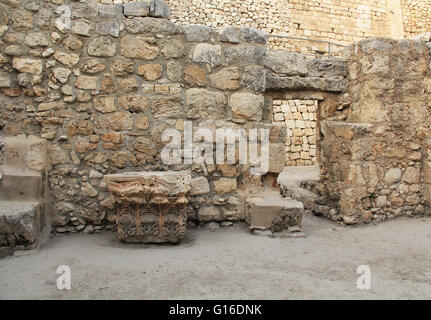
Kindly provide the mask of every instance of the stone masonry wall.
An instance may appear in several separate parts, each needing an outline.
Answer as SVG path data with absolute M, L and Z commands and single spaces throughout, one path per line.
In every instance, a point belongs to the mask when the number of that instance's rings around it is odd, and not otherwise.
M 161 133 L 168 128 L 183 130 L 186 120 L 193 121 L 193 128 L 266 128 L 270 130 L 270 172 L 281 172 L 285 163 L 286 126 L 272 123 L 272 98 L 266 91 L 299 91 L 303 89 L 337 94 L 347 89 L 346 64 L 335 59 L 306 59 L 303 55 L 267 51 L 265 33 L 256 29 L 231 27 L 218 30 L 200 25 L 183 26 L 164 18 L 170 13 L 162 1 L 156 0 L 122 6 L 99 5 L 94 1 L 22 1 L 8 0 L 0 3 L 0 135 L 11 136 L 20 134 L 33 135 L 48 140 L 48 152 L 52 166 L 49 172 L 49 187 L 53 196 L 53 218 L 56 232 L 90 232 L 114 227 L 115 216 L 114 203 L 102 179 L 105 174 L 132 171 L 190 170 L 193 176 L 191 202 L 188 209 L 189 219 L 201 222 L 244 220 L 243 190 L 251 179 L 248 166 L 232 165 L 164 165 L 161 160 L 161 151 L 166 142 L 161 141 Z M 71 23 L 68 28 L 59 9 L 65 3 L 71 11 Z
M 315 208 L 316 212 L 350 224 L 374 221 L 379 221 L 404 215 L 422 215 L 429 212 L 430 199 L 429 186 L 429 148 L 431 104 L 431 43 L 406 40 L 364 40 L 352 46 L 349 61 L 349 92 L 351 104 L 344 117 L 329 117 L 321 123 L 323 139 L 320 148 L 321 177 L 324 187 L 320 192 L 320 198 Z
M 311 0 L 244 0 L 240 1 L 224 0 L 167 0 L 171 8 L 171 17 L 172 21 L 184 24 L 201 24 L 213 27 L 232 26 L 248 26 L 266 31 L 269 34 L 278 34 L 330 41 L 346 45 L 367 37 L 388 37 L 392 35 L 394 27 L 398 29 L 397 34 L 403 33 L 402 19 L 398 20 L 396 18 L 401 15 L 400 3 L 393 4 L 401 0 L 375 0 L 371 2 L 367 0 L 333 0 L 329 1 Z M 269 48 L 276 50 L 316 54 L 328 54 L 328 44 L 299 40 L 294 40 L 278 37 L 269 37 Z M 102 3 L 115 3 L 130 2 L 134 0 L 98 0 Z M 331 51 L 336 52 L 341 48 L 333 46 Z M 396 16 L 391 12 L 395 12 Z
M 431 31 L 431 1 L 406 0 L 402 0 L 403 10 L 404 28 L 407 35 L 414 35 L 422 33 Z

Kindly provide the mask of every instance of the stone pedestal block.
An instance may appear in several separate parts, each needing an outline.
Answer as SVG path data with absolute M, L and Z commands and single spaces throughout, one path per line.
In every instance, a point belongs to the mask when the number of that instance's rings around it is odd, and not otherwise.
M 167 171 L 169 172 L 135 172 L 111 175 L 104 176 L 108 189 L 115 197 L 116 201 L 118 235 L 121 241 L 127 242 L 160 243 L 168 242 L 173 243 L 177 243 L 184 239 L 186 229 L 187 215 L 186 207 L 188 202 L 188 195 L 191 189 L 191 177 L 189 173 L 184 171 L 178 172 Z

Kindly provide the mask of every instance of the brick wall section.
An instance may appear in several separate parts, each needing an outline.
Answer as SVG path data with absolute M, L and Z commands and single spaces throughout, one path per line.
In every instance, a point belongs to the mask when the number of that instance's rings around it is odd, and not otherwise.
M 404 27 L 406 35 L 413 35 L 431 31 L 431 1 L 427 0 L 402 0 L 403 9 Z

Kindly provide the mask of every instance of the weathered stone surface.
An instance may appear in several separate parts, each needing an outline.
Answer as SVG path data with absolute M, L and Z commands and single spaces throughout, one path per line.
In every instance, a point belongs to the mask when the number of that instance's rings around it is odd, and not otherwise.
M 128 77 L 130 78 L 120 79 L 118 81 L 118 86 L 121 91 L 125 93 L 127 93 L 135 91 L 138 89 L 138 84 L 135 78 L 133 77 Z
M 41 73 L 43 68 L 43 64 L 42 60 L 38 59 L 26 58 L 21 58 L 15 57 L 13 60 L 13 67 L 17 70 L 21 72 L 36 74 L 40 74 Z
M 172 117 L 178 117 L 182 115 L 182 101 L 181 97 L 177 96 L 171 97 L 165 97 L 155 98 L 152 100 L 151 111 L 154 118 L 158 118 L 165 117 L 169 118 Z
M 11 16 L 13 24 L 13 27 L 18 30 L 21 29 L 29 29 L 33 27 L 33 15 L 31 12 L 24 10 L 16 9 L 11 12 Z
M 119 4 L 112 5 L 104 4 L 99 4 L 98 7 L 98 13 L 99 17 L 104 18 L 122 18 L 123 14 L 123 5 Z
M 142 76 L 144 76 L 145 79 L 149 81 L 154 81 L 158 79 L 162 76 L 163 71 L 163 67 L 159 64 L 144 64 L 138 67 L 138 74 Z
M 132 130 L 133 126 L 133 118 L 130 112 L 115 112 L 107 114 L 101 116 L 96 119 L 96 122 L 99 128 L 103 129 L 112 130 Z
M 248 120 L 257 121 L 261 121 L 262 117 L 264 102 L 264 98 L 262 95 L 258 95 L 251 93 L 234 93 L 231 97 L 229 102 L 231 109 L 236 121 L 242 122 Z
M 37 24 L 39 28 L 43 29 L 47 29 L 50 27 L 52 16 L 53 18 L 53 12 L 51 9 L 47 8 L 41 8 L 38 12 L 38 17 Z
M 240 43 L 241 39 L 242 33 L 240 28 L 232 27 L 228 26 L 228 27 L 221 28 L 219 31 L 220 41 L 224 42 L 233 43 Z
M 307 65 L 307 61 L 305 56 L 297 53 L 290 53 L 284 52 L 268 51 L 264 60 L 264 66 L 276 74 L 280 74 L 288 76 L 306 76 L 308 73 Z
M 119 97 L 118 98 L 118 104 L 126 110 L 130 111 L 131 112 L 144 112 L 149 105 L 149 103 L 148 99 L 144 96 L 137 94 L 129 94 L 131 95 L 127 95 Z
M 40 210 L 35 202 L 9 201 L 0 201 L 0 247 L 9 247 L 13 251 L 14 248 L 23 249 L 32 249 L 36 247 L 38 243 L 40 226 L 39 219 L 40 221 Z
M 121 169 L 126 167 L 128 163 L 128 159 L 129 157 L 128 153 L 121 151 L 115 153 L 110 157 L 109 161 L 110 165 Z
M 116 92 L 117 88 L 116 84 L 113 78 L 109 76 L 105 76 L 101 78 L 100 83 L 100 93 L 105 94 L 111 94 L 115 92 Z
M 209 82 L 212 87 L 217 88 L 223 90 L 237 90 L 239 87 L 239 69 L 236 67 L 228 67 L 230 68 L 225 68 L 216 73 L 209 76 Z
M 407 183 L 412 184 L 418 183 L 420 178 L 420 170 L 414 167 L 408 167 L 404 172 L 402 180 Z
M 64 103 L 56 101 L 57 102 L 48 102 L 40 103 L 38 107 L 38 111 L 58 110 L 62 110 L 60 109 L 64 108 Z
M 264 92 L 266 87 L 266 71 L 263 67 L 255 66 L 249 66 L 245 68 L 241 81 L 241 86 L 246 88 L 251 91 L 256 92 Z
M 120 31 L 120 24 L 116 21 L 101 21 L 96 24 L 96 33 L 101 35 L 104 36 L 109 35 L 115 37 L 119 37 Z
M 199 208 L 198 213 L 198 218 L 200 222 L 219 221 L 223 220 L 222 219 L 221 213 L 219 209 L 219 208 L 213 206 L 211 207 L 203 207 Z
M 85 73 L 93 75 L 101 72 L 105 70 L 106 66 L 106 65 L 99 60 L 97 59 L 87 59 L 89 60 L 85 60 L 81 65 L 80 70 Z
M 219 179 L 214 181 L 214 188 L 216 193 L 222 195 L 230 193 L 236 190 L 237 188 L 237 182 L 236 178 L 221 178 Z
M 193 196 L 206 194 L 210 193 L 210 186 L 208 180 L 204 177 L 199 177 L 191 180 L 191 195 Z
M 150 3 L 148 2 L 130 2 L 132 3 L 127 3 L 123 4 L 123 12 L 124 16 L 132 16 L 139 17 L 148 16 L 150 13 Z
M 183 56 L 185 48 L 182 40 L 177 38 L 168 38 L 163 41 L 161 48 L 162 48 L 161 51 L 165 58 L 168 59 L 179 58 Z
M 32 47 L 47 47 L 49 44 L 49 39 L 47 34 L 40 32 L 31 32 L 33 33 L 28 33 L 25 37 L 24 42 L 27 46 Z
M 112 64 L 110 69 L 113 74 L 117 76 L 125 76 L 125 75 L 134 73 L 134 70 L 133 61 L 121 58 L 115 58 Z
M 63 64 L 69 67 L 73 67 L 74 66 L 79 62 L 80 56 L 79 54 L 73 53 L 64 52 L 60 51 L 56 51 L 54 54 L 54 59 Z
M 399 182 L 401 179 L 401 170 L 398 168 L 392 168 L 387 171 L 385 175 L 385 182 L 389 184 L 391 184 Z
M 269 170 L 267 171 L 274 173 L 280 173 L 284 170 L 285 166 L 286 152 L 286 148 L 284 143 L 270 143 L 269 148 Z
M 85 75 L 81 75 L 76 79 L 75 83 L 75 87 L 82 89 L 90 90 L 94 90 L 97 89 L 97 77 L 87 76 Z
M 205 63 L 213 67 L 220 65 L 221 61 L 221 46 L 219 45 L 212 45 L 204 43 L 199 44 L 194 47 L 193 51 L 192 58 L 194 62 L 203 63 Z
M 302 203 L 298 201 L 287 199 L 283 199 L 278 195 L 272 195 L 265 198 L 250 198 L 246 199 L 246 215 L 249 220 L 251 229 L 270 229 L 274 232 L 279 232 L 283 230 L 287 230 L 293 226 L 301 228 L 302 221 L 302 217 L 304 210 Z
M 6 47 L 4 52 L 6 55 L 13 56 L 21 56 L 25 54 L 25 52 L 24 48 L 20 45 L 10 45 Z
M 348 76 L 347 64 L 346 62 L 338 59 L 330 58 L 332 59 L 324 58 L 317 59 L 313 59 L 308 65 L 309 76 L 319 77 L 334 78 L 344 78 Z
M 125 19 L 125 27 L 128 32 L 136 34 L 136 33 L 147 34 L 152 33 L 156 34 L 160 33 L 161 34 L 171 34 L 175 33 L 175 25 L 172 21 L 164 19 L 159 19 L 147 17 L 139 17 L 132 19 Z
M 72 25 L 72 33 L 78 34 L 78 35 L 90 37 L 92 34 L 94 28 L 92 24 L 86 21 L 74 21 Z
M 58 67 L 53 69 L 53 74 L 56 79 L 62 83 L 66 83 L 68 80 L 69 76 L 71 72 L 69 69 L 61 67 Z
M 188 26 L 187 26 L 185 30 L 186 40 L 190 42 L 202 42 L 209 41 L 211 36 L 212 28 L 202 25 L 193 24 Z
M 78 52 L 79 51 L 82 49 L 83 45 L 82 41 L 77 37 L 73 35 L 69 35 L 66 39 L 63 40 L 64 47 L 69 50 Z
M 6 75 L 0 73 L 0 88 L 10 88 L 12 85 L 11 79 Z
M 170 16 L 170 6 L 163 1 L 161 0 L 151 0 L 150 3 L 150 15 L 154 17 L 156 17 L 168 19 Z
M 108 113 L 116 111 L 115 101 L 115 97 L 98 97 L 94 99 L 94 108 L 98 111 L 102 113 Z
M 197 66 L 193 65 L 190 65 L 185 68 L 184 73 L 184 79 L 187 84 L 198 86 L 205 87 L 207 82 L 206 75 L 206 70 Z
M 242 34 L 242 40 L 246 42 L 250 42 L 262 44 L 266 44 L 268 36 L 266 32 L 258 29 L 247 27 L 243 27 L 241 28 Z
M 187 117 L 194 119 L 199 118 L 221 118 L 225 116 L 225 106 L 226 100 L 224 94 L 220 92 L 211 91 L 204 89 L 192 88 L 187 90 L 186 91 L 186 101 L 185 110 Z
M 88 45 L 87 51 L 88 55 L 92 56 L 101 57 L 112 57 L 116 55 L 116 44 L 107 36 L 99 36 L 101 37 L 96 37 L 91 40 Z
M 136 119 L 136 129 L 141 130 L 147 130 L 150 126 L 150 121 L 147 116 L 142 116 Z
M 121 51 L 121 55 L 127 58 L 131 58 L 148 60 L 152 60 L 156 58 L 159 54 L 160 50 L 154 43 L 154 39 L 149 37 L 137 36 L 125 35 L 121 40 L 120 45 Z
M 172 60 L 167 63 L 167 69 L 166 71 L 168 79 L 175 82 L 179 82 L 182 81 L 183 70 L 183 66 L 182 63 L 174 60 Z
M 98 193 L 98 192 L 90 183 L 86 182 L 84 182 L 81 187 L 81 191 L 82 195 L 89 197 L 96 197 Z
M 258 46 L 238 45 L 240 46 L 232 46 L 226 49 L 224 54 L 225 56 L 226 63 L 231 64 L 235 62 L 251 64 L 262 65 L 265 58 L 266 52 L 266 48 Z

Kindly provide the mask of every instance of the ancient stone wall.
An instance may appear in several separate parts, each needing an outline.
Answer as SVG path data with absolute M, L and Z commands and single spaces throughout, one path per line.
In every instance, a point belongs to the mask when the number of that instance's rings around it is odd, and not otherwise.
M 165 165 L 161 160 L 161 152 L 165 143 L 161 136 L 167 127 L 183 132 L 186 120 L 192 121 L 193 129 L 239 128 L 266 128 L 270 130 L 270 172 L 280 172 L 285 164 L 286 127 L 272 121 L 272 96 L 267 90 L 278 92 L 308 90 L 337 94 L 347 89 L 346 64 L 338 60 L 310 59 L 298 54 L 267 51 L 266 33 L 256 29 L 231 27 L 218 30 L 200 25 L 183 26 L 164 18 L 169 14 L 161 1 L 138 3 L 121 7 L 110 5 L 98 6 L 95 1 L 8 1 L 0 2 L 0 135 L 12 136 L 22 134 L 33 135 L 48 140 L 48 152 L 52 166 L 49 172 L 49 187 L 53 196 L 53 216 L 57 232 L 95 231 L 114 227 L 114 202 L 102 179 L 104 175 L 132 171 L 191 170 L 193 178 L 188 214 L 190 221 L 232 221 L 245 219 L 242 191 L 252 179 L 248 166 L 236 164 L 214 165 Z M 65 3 L 71 12 L 70 29 L 59 6 Z
M 320 163 L 322 168 L 321 178 L 325 187 L 314 210 L 335 220 L 341 220 L 348 224 L 383 220 L 403 215 L 420 215 L 429 210 L 429 152 L 431 92 L 431 43 L 405 40 L 364 40 L 352 46 L 349 61 L 349 93 L 352 105 L 344 111 L 344 116 L 333 114 L 334 118 L 329 117 L 321 123 L 322 138 Z
M 230 26 L 248 26 L 266 31 L 269 34 L 285 35 L 330 41 L 341 44 L 347 44 L 368 37 L 387 37 L 392 35 L 394 27 L 392 21 L 401 15 L 401 10 L 394 9 L 393 0 L 376 0 L 371 2 L 367 0 L 333 0 L 329 1 L 311 0 L 244 0 L 240 1 L 218 0 L 167 0 L 171 7 L 171 17 L 172 21 L 184 24 L 201 24 L 213 27 Z M 278 37 L 269 37 L 269 47 L 274 50 L 278 50 L 316 54 L 328 54 L 328 44 L 299 40 L 294 40 Z M 99 0 L 103 3 L 114 3 L 131 2 L 131 0 Z M 396 20 L 395 27 L 399 29 L 397 33 L 402 33 L 403 27 Z M 337 52 L 338 46 L 332 46 L 332 52 Z M 395 16 L 391 11 L 396 11 Z M 397 2 L 397 7 L 401 6 Z
M 402 0 L 402 4 L 404 24 L 404 28 L 407 35 L 414 35 L 422 33 L 431 31 L 431 1 L 406 0 Z

